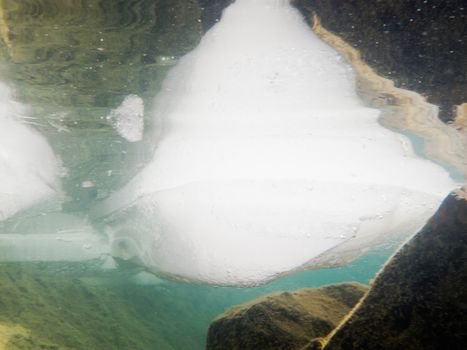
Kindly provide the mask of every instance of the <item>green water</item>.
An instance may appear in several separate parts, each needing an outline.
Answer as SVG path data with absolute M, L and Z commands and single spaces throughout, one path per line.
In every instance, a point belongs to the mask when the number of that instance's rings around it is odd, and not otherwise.
M 33 344 L 33 348 L 46 345 L 51 349 L 203 349 L 208 326 L 215 317 L 232 306 L 271 292 L 318 286 L 344 281 L 358 281 L 366 284 L 384 262 L 389 254 L 388 250 L 369 254 L 344 267 L 299 273 L 284 277 L 264 286 L 252 288 L 238 288 L 218 287 L 163 280 L 135 269 L 100 270 L 90 262 L 81 264 L 58 263 L 22 264 L 0 264 L 0 320 L 12 324 L 20 324 L 31 331 L 30 338 L 17 340 L 20 346 L 11 341 L 11 349 L 20 348 L 26 344 Z
M 202 10 L 196 1 L 137 0 L 2 0 L 0 4 L 0 36 L 1 80 L 15 88 L 17 98 L 31 108 L 31 118 L 28 122 L 46 136 L 68 173 L 63 179 L 64 200 L 60 204 L 31 209 L 0 224 L 0 233 L 23 233 L 25 216 L 32 219 L 27 231 L 38 229 L 36 217 L 65 213 L 84 219 L 92 216 L 91 208 L 125 183 L 143 166 L 155 148 L 150 136 L 156 131 L 151 114 L 153 100 L 167 71 L 176 59 L 194 48 L 202 35 Z M 8 349 L 203 349 L 208 325 L 215 317 L 230 307 L 269 292 L 317 286 L 344 281 L 368 282 L 395 248 L 391 247 L 369 254 L 344 267 L 296 273 L 255 288 L 232 288 L 201 285 L 160 279 L 132 266 L 121 266 L 108 270 L 102 269 L 100 260 L 77 263 L 54 262 L 28 263 L 1 263 L 0 268 L 0 324 L 21 325 L 29 331 L 29 335 L 17 335 L 10 340 Z M 106 117 L 129 94 L 136 94 L 145 100 L 145 140 L 134 145 L 121 138 Z M 81 186 L 84 181 L 92 181 L 93 187 Z

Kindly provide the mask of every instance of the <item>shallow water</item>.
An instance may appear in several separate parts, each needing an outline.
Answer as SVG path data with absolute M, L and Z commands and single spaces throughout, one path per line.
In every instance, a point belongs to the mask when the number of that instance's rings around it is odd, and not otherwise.
M 344 267 L 297 273 L 279 279 L 269 284 L 253 288 L 238 288 L 218 287 L 159 279 L 132 267 L 113 270 L 102 270 L 96 262 L 78 263 L 0 264 L 1 293 L 0 304 L 5 306 L 0 317 L 0 322 L 19 324 L 30 330 L 35 344 L 49 343 L 80 349 L 203 349 L 208 326 L 215 317 L 232 306 L 271 292 L 291 290 L 307 287 L 315 287 L 349 280 L 368 283 L 390 253 L 387 249 L 369 254 Z M 99 329 L 99 337 L 93 332 L 93 328 Z M 44 322 L 45 314 L 48 321 Z
M 32 207 L 0 223 L 0 269 L 1 282 L 0 305 L 6 306 L 0 316 L 2 322 L 20 324 L 31 332 L 32 341 L 79 349 L 203 349 L 206 331 L 211 320 L 231 306 L 270 292 L 317 286 L 345 281 L 368 283 L 393 251 L 397 243 L 369 253 L 343 267 L 301 272 L 282 277 L 266 285 L 248 288 L 219 287 L 157 278 L 132 265 L 116 264 L 110 259 L 101 258 L 100 242 L 89 242 L 87 238 L 71 242 L 69 233 L 94 233 L 87 223 L 99 218 L 95 205 L 126 183 L 147 163 L 154 151 L 153 137 L 157 132 L 157 125 L 152 125 L 153 100 L 168 69 L 184 54 L 196 46 L 202 34 L 201 10 L 195 1 L 164 1 L 92 0 L 42 1 L 36 0 L 20 1 L 7 0 L 0 2 L 1 66 L 0 79 L 14 89 L 14 97 L 30 109 L 24 121 L 44 135 L 61 161 L 64 169 L 60 200 L 51 200 Z M 130 94 L 139 96 L 144 103 L 144 137 L 142 142 L 133 142 L 119 131 L 112 113 Z M 16 244 L 16 234 L 33 243 L 28 249 Z M 61 262 L 64 253 L 71 260 L 92 259 L 81 262 Z M 29 260 L 50 260 L 56 262 L 25 263 Z M 52 246 L 57 252 L 55 256 L 48 251 Z M 40 248 L 37 239 L 41 239 L 45 246 Z M 55 322 L 43 322 L 45 316 Z M 44 241 L 38 234 L 47 235 Z M 415 150 L 422 147 L 415 143 Z

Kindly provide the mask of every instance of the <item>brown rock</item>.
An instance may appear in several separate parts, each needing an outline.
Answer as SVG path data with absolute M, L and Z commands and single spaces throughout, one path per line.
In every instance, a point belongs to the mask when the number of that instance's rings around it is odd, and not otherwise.
M 326 350 L 370 349 L 399 350 L 439 350 L 443 349 L 456 350 L 467 350 L 467 187 L 448 196 L 437 212 L 422 230 L 392 258 L 379 275 L 370 291 L 351 317 L 335 333 L 324 348 Z
M 233 349 L 249 350 L 276 349 L 292 350 L 302 348 L 314 338 L 326 336 L 342 319 L 366 292 L 367 287 L 356 283 L 346 283 L 315 289 L 302 289 L 295 291 L 269 295 L 231 309 L 215 320 L 210 326 L 207 339 L 207 350 L 213 350 L 220 349 L 224 350 Z

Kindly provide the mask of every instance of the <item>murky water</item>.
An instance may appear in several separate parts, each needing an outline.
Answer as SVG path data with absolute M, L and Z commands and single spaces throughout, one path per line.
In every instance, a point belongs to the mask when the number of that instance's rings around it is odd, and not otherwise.
M 30 109 L 24 121 L 45 136 L 62 163 L 64 171 L 60 200 L 55 199 L 32 207 L 0 223 L 0 301 L 0 322 L 22 325 L 30 333 L 10 341 L 10 348 L 41 344 L 46 348 L 89 349 L 202 349 L 208 325 L 213 318 L 231 306 L 269 292 L 317 286 L 344 281 L 368 282 L 395 248 L 389 247 L 366 255 L 344 267 L 295 273 L 263 286 L 247 288 L 228 288 L 161 279 L 121 260 L 116 263 L 100 250 L 100 244 L 105 245 L 106 235 L 99 236 L 102 242 L 74 239 L 72 235 L 93 234 L 99 218 L 96 205 L 132 178 L 148 161 L 154 150 L 154 136 L 158 131 L 152 120 L 153 100 L 168 70 L 183 55 L 196 46 L 202 34 L 201 9 L 196 1 L 104 0 L 4 0 L 0 2 L 1 70 L 0 80 L 13 88 L 15 98 Z M 124 137 L 116 125 L 114 112 L 129 94 L 138 96 L 144 103 L 144 138 L 140 143 Z M 87 260 L 80 262 L 60 262 L 66 255 L 71 260 Z M 28 260 L 49 262 L 23 262 Z

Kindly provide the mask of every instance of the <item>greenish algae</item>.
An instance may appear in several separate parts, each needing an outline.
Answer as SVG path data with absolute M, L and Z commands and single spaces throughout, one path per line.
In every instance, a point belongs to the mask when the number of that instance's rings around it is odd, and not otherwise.
M 205 338 L 210 322 L 217 316 L 233 306 L 274 291 L 292 290 L 305 287 L 316 287 L 342 281 L 356 281 L 367 284 L 387 258 L 389 251 L 369 253 L 345 267 L 303 272 L 281 278 L 269 284 L 251 288 L 236 288 L 211 286 L 158 279 L 137 269 L 101 270 L 96 263 L 14 263 L 0 264 L 0 324 L 19 325 L 27 330 L 28 334 L 21 333 L 10 338 L 7 349 L 84 349 L 91 350 L 120 349 L 160 349 L 165 350 L 204 349 Z
M 196 323 L 186 326 L 186 315 L 196 315 L 196 310 L 190 309 L 189 305 L 183 305 L 183 310 L 176 307 L 176 296 L 165 290 L 160 290 L 153 286 L 144 286 L 112 282 L 112 274 L 100 277 L 110 280 L 100 285 L 91 285 L 83 283 L 76 272 L 59 271 L 59 265 L 50 264 L 46 267 L 41 264 L 11 264 L 2 266 L 1 275 L 0 322 L 20 324 L 30 332 L 30 337 L 20 336 L 14 337 L 7 346 L 11 349 L 35 348 L 44 345 L 51 349 L 182 349 L 197 348 L 202 341 L 200 331 L 196 332 Z

